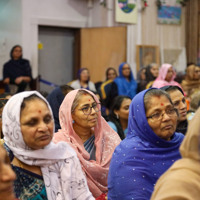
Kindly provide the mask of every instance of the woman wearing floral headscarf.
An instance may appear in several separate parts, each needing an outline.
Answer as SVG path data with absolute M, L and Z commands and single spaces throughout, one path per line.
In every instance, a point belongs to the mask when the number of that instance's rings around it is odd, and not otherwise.
M 38 92 L 34 91 L 32 92 L 22 92 L 12 96 L 6 104 L 3 111 L 3 127 L 5 146 L 9 154 L 12 166 L 17 176 L 14 186 L 16 197 L 20 199 L 32 200 L 37 199 L 52 200 L 56 200 L 60 199 L 65 200 L 78 199 L 82 200 L 83 199 L 94 199 L 89 191 L 85 177 L 82 172 L 80 163 L 74 150 L 70 146 L 65 143 L 61 143 L 55 144 L 51 142 L 53 134 L 54 126 L 52 113 L 49 104 Z
M 111 157 L 113 152 L 115 148 L 119 143 L 120 139 L 118 135 L 106 122 L 101 115 L 100 110 L 100 106 L 99 101 L 96 96 L 91 92 L 87 90 L 83 89 L 75 90 L 68 93 L 62 103 L 60 109 L 59 116 L 61 128 L 54 136 L 54 142 L 64 141 L 71 145 L 75 150 L 81 163 L 83 171 L 84 171 L 86 176 L 89 188 L 94 197 L 96 198 L 102 194 L 107 192 L 107 178 Z

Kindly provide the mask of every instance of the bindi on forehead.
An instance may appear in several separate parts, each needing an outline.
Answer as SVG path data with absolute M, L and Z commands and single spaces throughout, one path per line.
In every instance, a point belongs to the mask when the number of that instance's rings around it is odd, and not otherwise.
M 164 104 L 162 103 L 159 105 L 164 106 Z
M 41 113 L 41 110 L 38 110 L 38 113 Z

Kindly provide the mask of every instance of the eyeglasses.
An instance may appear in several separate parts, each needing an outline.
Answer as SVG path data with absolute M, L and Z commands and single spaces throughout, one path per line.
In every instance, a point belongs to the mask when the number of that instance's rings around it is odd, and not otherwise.
M 165 110 L 165 112 L 164 113 L 160 112 L 155 113 L 150 116 L 145 117 L 148 119 L 150 118 L 154 121 L 158 121 L 163 119 L 164 114 L 166 114 L 170 117 L 173 117 L 176 113 L 177 115 L 177 109 L 173 108 Z
M 99 112 L 100 111 L 100 105 L 99 107 L 98 109 L 98 105 L 99 105 L 101 104 L 99 103 L 95 103 L 91 106 L 88 105 L 83 107 L 84 108 L 82 108 L 78 110 L 82 110 L 85 115 L 90 115 L 92 111 L 92 107 L 93 108 L 95 112 Z

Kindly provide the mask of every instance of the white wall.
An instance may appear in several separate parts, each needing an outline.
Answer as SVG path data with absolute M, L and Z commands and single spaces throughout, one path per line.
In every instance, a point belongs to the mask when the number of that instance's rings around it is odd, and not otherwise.
M 0 79 L 2 79 L 2 72 L 3 64 L 9 60 L 10 58 L 9 54 L 11 49 L 14 45 L 18 44 L 22 45 L 22 11 L 21 0 L 0 0 Z

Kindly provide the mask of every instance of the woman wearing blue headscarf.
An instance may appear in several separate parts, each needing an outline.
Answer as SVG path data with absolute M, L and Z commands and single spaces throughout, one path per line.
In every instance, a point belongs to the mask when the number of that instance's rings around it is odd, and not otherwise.
M 130 66 L 127 63 L 123 62 L 125 63 L 121 63 L 119 67 L 119 77 L 118 77 L 113 81 L 117 84 L 118 88 L 118 95 L 123 95 L 128 96 L 132 99 L 136 94 L 137 90 L 137 83 L 134 79 Z
M 175 110 L 169 96 L 166 92 L 159 89 L 151 88 L 151 89 L 142 91 L 136 95 L 131 104 L 129 110 L 128 132 L 126 137 L 115 150 L 111 161 L 108 178 L 108 200 L 117 200 L 121 199 L 126 200 L 134 199 L 141 200 L 149 200 L 155 184 L 157 180 L 174 162 L 180 158 L 179 148 L 184 136 L 180 133 L 176 133 L 177 113 L 176 108 Z

